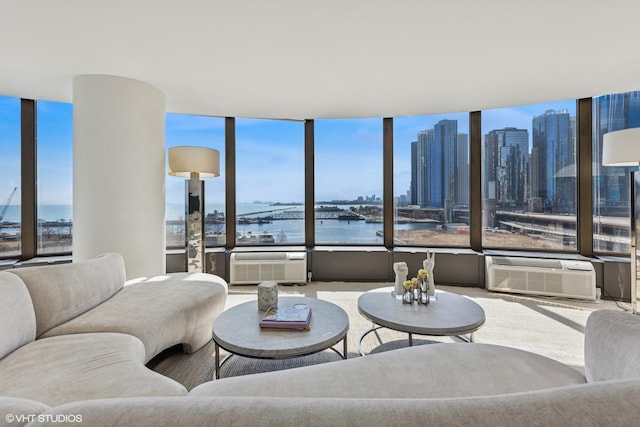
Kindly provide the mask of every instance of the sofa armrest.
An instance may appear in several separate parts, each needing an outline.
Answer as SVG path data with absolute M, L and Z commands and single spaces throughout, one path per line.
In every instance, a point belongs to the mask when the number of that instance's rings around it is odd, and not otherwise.
M 635 379 L 640 378 L 640 316 L 621 311 L 611 310 L 599 310 L 592 313 L 587 320 L 585 335 L 585 375 L 588 382 L 624 379 Z

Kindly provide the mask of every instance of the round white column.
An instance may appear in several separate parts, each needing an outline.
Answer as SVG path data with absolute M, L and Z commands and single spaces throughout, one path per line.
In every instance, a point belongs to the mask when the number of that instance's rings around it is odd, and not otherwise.
M 73 260 L 77 261 L 91 258 L 106 252 L 116 252 L 123 255 L 127 271 L 127 279 L 164 274 L 166 261 L 165 256 L 165 100 L 164 93 L 147 83 L 126 78 L 103 75 L 80 75 L 73 80 Z

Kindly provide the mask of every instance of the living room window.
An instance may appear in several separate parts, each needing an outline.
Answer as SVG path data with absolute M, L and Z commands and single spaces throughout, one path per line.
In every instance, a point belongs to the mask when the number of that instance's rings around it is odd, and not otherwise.
M 382 244 L 383 217 L 382 212 L 383 172 L 383 150 L 382 119 L 333 119 L 315 120 L 315 218 L 316 244 Z
M 603 134 L 610 132 L 630 128 L 640 127 L 640 91 L 612 94 L 593 98 L 593 136 L 592 141 L 593 149 L 593 217 L 594 251 L 602 253 L 628 253 L 630 237 L 630 204 L 629 171 L 633 168 L 627 167 L 618 167 L 602 166 L 602 154 Z
M 205 202 L 206 246 L 222 246 L 226 242 L 224 213 L 225 209 L 225 125 L 224 118 L 215 117 L 167 113 L 166 117 L 165 132 L 165 143 L 167 148 L 174 146 L 199 146 L 212 148 L 220 151 L 220 177 L 205 179 Z M 185 178 L 166 175 L 166 246 L 172 248 L 185 248 Z
M 72 104 L 46 101 L 36 101 L 37 133 L 37 254 L 71 253 L 72 249 L 73 180 L 73 117 Z
M 483 155 L 483 247 L 565 251 L 575 251 L 577 247 L 576 218 L 577 195 L 576 162 L 576 100 L 489 110 L 482 111 Z
M 19 98 L 0 96 L 0 223 L 0 257 L 17 256 L 21 255 L 21 131 L 21 102 Z
M 438 115 L 394 118 L 394 242 L 399 245 L 442 246 L 469 247 L 469 125 L 468 112 Z
M 236 244 L 240 246 L 245 245 L 304 244 L 304 122 L 300 121 L 253 119 L 236 119 Z

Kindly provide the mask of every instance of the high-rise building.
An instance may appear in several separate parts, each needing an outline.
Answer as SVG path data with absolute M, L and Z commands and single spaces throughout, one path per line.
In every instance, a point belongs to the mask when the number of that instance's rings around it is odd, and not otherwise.
M 532 181 L 532 196 L 540 200 L 544 211 L 550 211 L 562 213 L 575 213 L 576 200 L 575 187 L 576 176 L 575 167 L 575 138 L 572 134 L 571 120 L 568 110 L 549 110 L 544 113 L 533 118 L 532 125 L 532 148 L 536 153 L 535 159 L 531 163 L 532 174 L 535 173 L 536 181 Z
M 464 133 L 457 133 L 456 156 L 456 186 L 454 203 L 461 205 L 469 205 L 469 200 L 470 185 L 469 178 L 469 139 L 468 134 Z
M 414 205 L 418 204 L 417 199 L 417 174 L 418 168 L 417 153 L 417 149 L 418 141 L 411 142 L 411 176 L 410 187 L 408 196 L 408 200 L 411 205 Z
M 469 152 L 468 135 L 457 133 L 457 120 L 442 120 L 435 124 L 433 129 L 429 129 L 419 132 L 415 144 L 415 157 L 414 153 L 414 146 L 412 142 L 412 171 L 411 198 L 413 203 L 425 207 L 439 207 L 448 210 L 456 205 L 467 205 L 469 201 Z
M 600 204 L 595 207 L 597 215 L 628 215 L 629 193 L 628 168 L 622 167 L 602 167 L 602 143 L 604 134 L 613 131 L 636 127 L 640 127 L 640 91 L 601 96 L 593 99 L 593 158 L 594 200 L 599 200 Z
M 434 137 L 433 129 L 428 129 L 418 133 L 417 137 L 416 152 L 416 189 L 415 204 L 422 206 L 430 206 L 430 192 L 429 190 L 430 176 L 429 172 L 430 166 L 428 162 L 433 154 L 432 149 L 432 145 Z
M 529 142 L 529 130 L 509 127 L 490 131 L 485 136 L 485 194 L 487 198 L 496 200 L 496 206 L 500 209 L 520 209 L 526 206 L 528 194 L 528 172 L 530 163 Z
M 456 175 L 457 130 L 457 120 L 445 120 L 440 121 L 434 125 L 434 141 L 432 145 L 432 155 L 429 161 L 430 185 L 430 202 L 432 206 L 448 208 L 455 203 Z

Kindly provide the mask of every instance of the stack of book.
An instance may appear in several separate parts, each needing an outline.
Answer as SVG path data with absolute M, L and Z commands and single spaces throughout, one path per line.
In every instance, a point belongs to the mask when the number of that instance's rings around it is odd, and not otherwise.
M 264 317 L 260 322 L 260 327 L 264 329 L 278 329 L 301 330 L 309 330 L 311 314 L 311 308 L 303 304 L 297 304 L 297 305 L 286 307 L 271 307 L 266 313 Z

